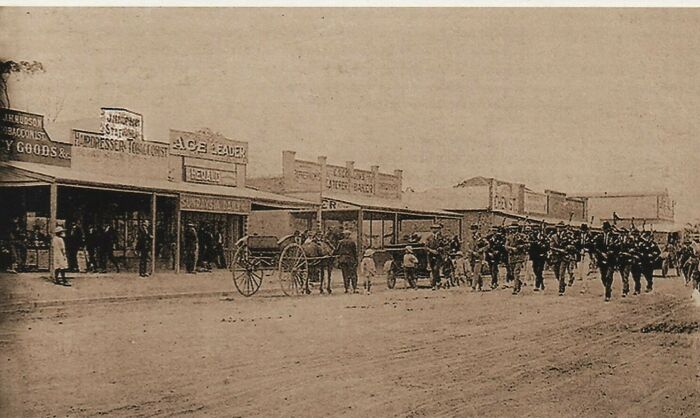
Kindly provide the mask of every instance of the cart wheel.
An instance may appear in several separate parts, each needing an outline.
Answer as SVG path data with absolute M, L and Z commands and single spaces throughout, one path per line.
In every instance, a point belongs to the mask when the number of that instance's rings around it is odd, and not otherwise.
M 392 290 L 395 286 L 396 282 L 396 277 L 394 272 L 390 269 L 387 273 L 386 277 L 387 283 L 387 287 Z
M 280 256 L 279 263 L 279 278 L 282 291 L 288 296 L 299 295 L 304 289 L 305 283 L 308 278 L 308 262 L 302 247 L 295 243 L 285 247 Z
M 247 297 L 251 296 L 259 290 L 263 280 L 263 272 L 256 261 L 251 258 L 247 245 L 241 245 L 235 252 L 231 265 L 234 284 L 240 294 Z

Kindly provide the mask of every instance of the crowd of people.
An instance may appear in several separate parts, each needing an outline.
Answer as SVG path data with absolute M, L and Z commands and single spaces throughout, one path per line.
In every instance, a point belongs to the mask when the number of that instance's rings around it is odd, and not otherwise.
M 484 286 L 484 275 L 490 278 L 490 289 L 497 289 L 502 284 L 511 284 L 513 295 L 521 292 L 525 277 L 534 277 L 534 291 L 545 290 L 544 272 L 547 267 L 552 271 L 557 282 L 559 296 L 563 296 L 569 286 L 574 285 L 576 278 L 582 279 L 597 272 L 605 289 L 604 296 L 606 302 L 612 299 L 613 280 L 616 273 L 622 280 L 621 297 L 641 294 L 644 280 L 644 292 L 652 292 L 654 283 L 654 269 L 661 261 L 674 263 L 684 276 L 687 284 L 691 284 L 700 290 L 700 275 L 698 271 L 698 262 L 700 255 L 700 243 L 686 240 L 678 251 L 672 240 L 662 248 L 653 240 L 653 231 L 613 226 L 608 221 L 602 224 L 602 231 L 594 232 L 584 223 L 578 228 L 560 222 L 556 225 L 537 225 L 513 223 L 507 226 L 493 226 L 485 237 L 480 233 L 478 225 L 472 225 L 472 238 L 465 251 L 449 251 L 455 248 L 451 241 L 442 237 L 440 224 L 433 225 L 431 234 L 425 241 L 432 290 L 468 283 L 474 291 L 481 291 Z M 407 245 L 403 259 L 404 274 L 409 287 L 416 288 L 414 249 Z M 501 283 L 500 268 L 505 267 L 505 283 Z M 631 288 L 629 277 L 634 283 Z

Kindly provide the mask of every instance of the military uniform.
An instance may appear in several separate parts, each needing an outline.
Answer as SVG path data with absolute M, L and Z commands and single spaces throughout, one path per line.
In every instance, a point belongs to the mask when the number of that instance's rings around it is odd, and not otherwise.
M 605 289 L 605 300 L 609 301 L 611 297 L 612 291 L 613 275 L 618 253 L 617 241 L 613 234 L 609 223 L 605 222 L 603 228 L 603 233 L 597 236 L 595 244 L 595 250 L 601 275 L 601 280 Z
M 508 264 L 514 280 L 513 294 L 518 294 L 520 291 L 522 286 L 521 273 L 526 260 L 527 254 L 528 240 L 526 236 L 515 228 L 511 228 L 512 233 L 506 238 L 506 248 L 508 252 Z
M 535 286 L 534 291 L 545 290 L 543 274 L 547 258 L 547 254 L 549 249 L 549 238 L 541 231 L 535 231 L 530 235 L 528 252 L 532 263 L 532 267 L 535 278 Z
M 474 232 L 471 247 L 471 269 L 472 289 L 482 291 L 483 281 L 481 275 L 483 266 L 486 261 L 486 253 L 489 247 L 489 244 L 487 240 L 481 236 L 480 232 Z
M 491 283 L 491 288 L 494 289 L 498 287 L 499 270 L 498 269 L 500 261 L 506 258 L 505 245 L 505 238 L 501 232 L 501 228 L 497 228 L 494 232 L 489 235 L 487 239 L 489 245 L 486 254 L 486 260 L 489 265 L 492 282 Z
M 577 236 L 576 232 L 569 228 L 567 228 L 564 234 L 566 240 L 566 244 L 565 249 L 567 253 L 568 257 L 566 268 L 566 273 L 568 274 L 569 278 L 568 286 L 573 286 L 575 279 L 575 272 L 577 268 L 580 256 L 580 248 L 578 244 L 579 237 Z
M 566 288 L 566 273 L 570 259 L 570 252 L 568 248 L 571 243 L 565 232 L 562 228 L 564 224 L 560 224 L 557 233 L 551 235 L 549 241 L 549 263 L 559 284 L 559 294 L 563 295 Z
M 653 287 L 653 276 L 654 264 L 660 255 L 661 252 L 659 247 L 653 240 L 650 234 L 644 237 L 643 237 L 639 244 L 638 248 L 640 261 L 641 272 L 647 283 L 646 292 L 652 291 Z
M 619 237 L 619 255 L 617 261 L 617 268 L 621 277 L 623 286 L 622 295 L 624 298 L 629 292 L 629 278 L 634 261 L 635 254 L 636 240 L 633 236 L 628 234 L 626 230 L 623 228 Z

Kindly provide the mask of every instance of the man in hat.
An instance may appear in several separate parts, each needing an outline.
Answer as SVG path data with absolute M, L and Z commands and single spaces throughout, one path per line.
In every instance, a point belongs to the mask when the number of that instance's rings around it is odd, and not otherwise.
M 150 223 L 148 220 L 144 220 L 139 227 L 136 244 L 136 251 L 139 255 L 139 276 L 144 278 L 150 276 L 148 270 L 148 266 L 152 249 L 153 237 L 150 228 Z
M 100 236 L 99 249 L 100 247 L 100 266 L 102 274 L 107 272 L 107 261 L 110 261 L 115 267 L 117 274 L 120 270 L 118 262 L 114 255 L 114 247 L 117 241 L 118 234 L 110 222 L 106 223 Z
M 602 226 L 603 232 L 597 236 L 595 244 L 595 250 L 602 281 L 605 289 L 605 302 L 610 301 L 612 293 L 613 275 L 618 253 L 618 244 L 616 238 L 613 233 L 612 227 L 608 221 L 605 221 Z
M 641 271 L 647 283 L 645 292 L 650 293 L 653 289 L 653 277 L 654 265 L 659 257 L 661 252 L 659 247 L 653 239 L 653 232 L 647 230 L 642 233 L 642 238 L 638 248 L 640 261 Z
M 418 259 L 414 254 L 411 246 L 406 246 L 404 251 L 403 260 L 404 275 L 407 282 L 410 288 L 417 290 L 416 275 L 416 269 L 418 265 Z
M 626 228 L 622 227 L 619 230 L 618 241 L 619 253 L 617 261 L 617 267 L 621 277 L 623 286 L 622 293 L 622 298 L 626 297 L 629 292 L 629 279 L 634 259 L 635 249 L 637 245 L 634 235 L 630 234 Z
M 199 235 L 193 222 L 188 222 L 183 235 L 183 240 L 184 262 L 187 273 L 196 274 L 197 259 L 199 252 Z
M 528 254 L 532 263 L 532 268 L 535 278 L 535 282 L 534 291 L 544 290 L 545 288 L 543 275 L 549 249 L 549 237 L 543 230 L 545 225 L 541 225 L 539 229 L 532 232 L 529 238 L 529 243 Z M 550 227 L 551 234 L 555 233 L 556 228 Z
M 513 290 L 513 295 L 517 295 L 521 290 L 522 285 L 521 274 L 522 268 L 525 263 L 525 260 L 527 252 L 527 239 L 520 231 L 520 226 L 516 223 L 512 223 L 508 229 L 508 234 L 506 238 L 506 249 L 508 253 L 507 260 L 508 269 L 514 281 Z
M 433 224 L 431 227 L 432 234 L 427 238 L 425 243 L 428 254 L 429 267 L 431 272 L 431 286 L 432 290 L 436 290 L 439 285 L 440 287 L 440 268 L 442 265 L 443 261 L 441 252 L 442 240 L 441 230 L 442 228 L 440 224 Z
M 352 232 L 346 229 L 343 233 L 343 238 L 338 242 L 338 246 L 336 252 L 338 263 L 342 273 L 345 293 L 348 293 L 351 288 L 354 293 L 357 293 L 357 270 L 358 252 L 357 245 L 351 237 Z
M 630 253 L 630 271 L 634 284 L 634 295 L 639 295 L 641 291 L 641 282 L 642 268 L 640 254 L 640 246 L 642 242 L 639 229 L 632 227 L 629 234 L 633 245 L 626 250 Z
M 590 272 L 591 261 L 592 241 L 592 236 L 588 226 L 585 222 L 580 225 L 577 241 L 577 245 L 579 253 L 578 274 L 580 280 L 587 278 Z
M 487 237 L 488 245 L 488 249 L 486 253 L 486 261 L 489 266 L 491 278 L 491 289 L 495 289 L 498 287 L 499 271 L 499 264 L 506 259 L 505 238 L 502 227 L 492 226 L 491 232 Z
M 475 224 L 471 226 L 472 232 L 472 239 L 470 247 L 471 257 L 471 286 L 473 291 L 482 291 L 483 282 L 481 274 L 483 266 L 486 261 L 486 253 L 489 247 L 489 242 L 480 234 L 478 225 Z
M 565 230 L 566 226 L 563 222 L 559 222 L 556 226 L 556 232 L 550 236 L 549 245 L 549 263 L 559 284 L 559 296 L 563 296 L 566 289 L 566 273 L 570 258 L 570 252 L 568 247 L 570 242 Z

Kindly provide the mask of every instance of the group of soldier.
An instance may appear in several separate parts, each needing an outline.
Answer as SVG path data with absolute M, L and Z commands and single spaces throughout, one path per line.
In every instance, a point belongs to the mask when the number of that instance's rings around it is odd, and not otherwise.
M 582 279 L 597 269 L 605 289 L 605 302 L 612 298 L 613 275 L 618 272 L 622 280 L 622 298 L 630 293 L 630 274 L 634 283 L 634 294 L 639 295 L 642 289 L 642 278 L 646 280 L 645 292 L 653 291 L 653 276 L 654 266 L 661 254 L 659 246 L 654 242 L 652 231 L 645 230 L 618 228 L 605 221 L 602 226 L 602 231 L 594 232 L 584 223 L 577 228 L 561 222 L 557 225 L 523 224 L 513 223 L 507 226 L 493 226 L 485 237 L 480 233 L 478 225 L 472 225 L 472 236 L 464 261 L 473 291 L 481 291 L 483 286 L 482 271 L 487 270 L 491 280 L 490 286 L 493 290 L 499 287 L 499 266 L 505 266 L 506 276 L 504 281 L 512 283 L 513 294 L 521 293 L 526 266 L 531 269 L 535 279 L 534 291 L 545 290 L 544 271 L 548 265 L 558 282 L 558 294 L 563 297 L 567 288 L 573 285 L 577 275 Z M 440 285 L 440 266 L 444 260 L 440 254 L 440 225 L 434 225 L 432 236 L 425 241 L 428 250 L 433 290 Z M 460 250 L 457 254 L 458 260 L 464 256 Z

